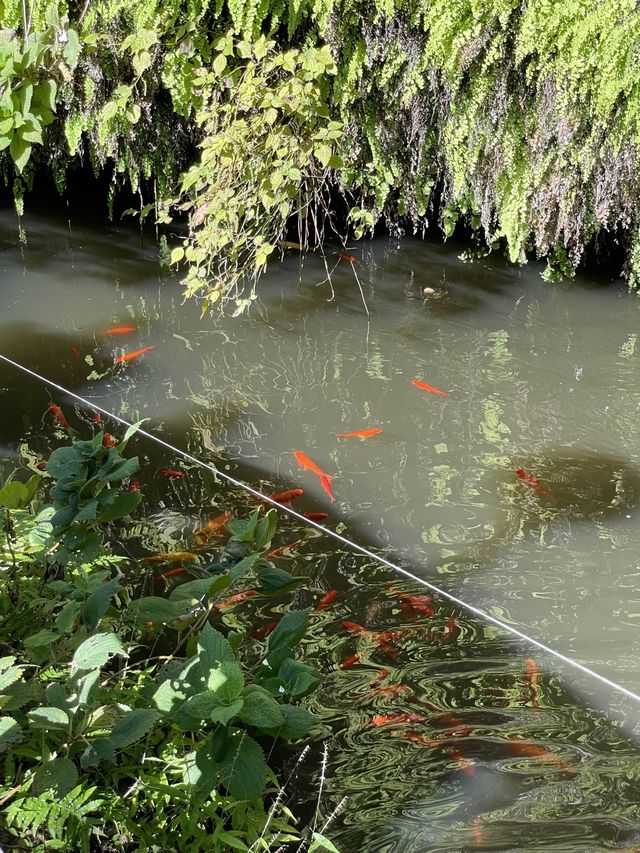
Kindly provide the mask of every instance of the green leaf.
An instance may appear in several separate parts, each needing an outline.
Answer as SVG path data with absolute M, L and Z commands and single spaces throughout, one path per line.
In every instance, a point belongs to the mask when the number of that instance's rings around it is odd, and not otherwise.
M 21 680 L 24 667 L 20 666 L 13 666 L 16 659 L 14 656 L 7 656 L 0 659 L 0 693 L 2 693 L 14 684 Z
M 66 32 L 67 42 L 63 51 L 63 58 L 72 70 L 77 64 L 82 48 L 77 32 L 73 29 L 67 29 Z
M 197 603 L 204 598 L 213 596 L 227 588 L 231 585 L 231 578 L 225 574 L 215 578 L 204 578 L 182 584 L 171 591 L 169 598 L 170 601 L 179 602 L 185 601 L 192 605 Z
M 156 624 L 164 624 L 172 622 L 185 612 L 185 605 L 189 605 L 184 599 L 178 602 L 169 600 L 158 596 L 148 596 L 135 601 L 131 606 L 136 624 L 145 624 L 150 621 Z
M 63 685 L 57 682 L 54 682 L 47 687 L 45 693 L 47 701 L 50 706 L 60 709 L 66 712 L 70 705 L 70 700 Z
M 281 619 L 276 628 L 269 636 L 268 641 L 268 657 L 270 658 L 276 652 L 283 649 L 289 651 L 303 638 L 308 626 L 309 615 L 312 608 L 307 608 L 303 610 L 291 611 Z
M 314 153 L 315 157 L 319 160 L 324 167 L 328 166 L 332 156 L 332 149 L 330 145 L 324 143 L 314 147 Z
M 114 578 L 107 583 L 103 584 L 93 591 L 86 601 L 83 611 L 83 619 L 88 630 L 92 631 L 96 629 L 116 592 L 122 588 L 118 580 Z
M 131 491 L 118 494 L 105 508 L 100 510 L 98 517 L 99 521 L 104 522 L 110 522 L 127 516 L 133 512 L 141 501 L 142 497 L 139 491 Z
M 27 715 L 33 728 L 48 730 L 67 730 L 70 721 L 67 712 L 57 707 L 42 706 L 32 709 Z
M 0 506 L 4 506 L 8 509 L 23 509 L 29 504 L 31 499 L 26 485 L 18 481 L 12 481 L 5 484 L 0 491 Z
M 123 451 L 127 445 L 131 437 L 139 431 L 142 424 L 149 420 L 148 418 L 143 418 L 130 425 L 127 429 L 122 440 L 118 445 L 117 448 L 119 452 Z
M 244 686 L 244 676 L 241 668 L 227 640 L 217 631 L 207 624 L 200 634 L 198 640 L 198 660 L 202 674 L 206 681 L 206 688 L 215 693 L 221 704 L 230 704 L 241 696 Z
M 245 723 L 260 729 L 274 729 L 284 724 L 285 720 L 278 703 L 267 691 L 256 685 L 251 685 L 246 688 L 244 695 L 244 705 L 238 717 Z
M 229 831 L 224 831 L 216 835 L 216 842 L 223 842 L 227 847 L 243 851 L 248 851 L 251 849 L 236 835 Z
M 240 698 L 233 701 L 229 704 L 221 704 L 212 710 L 209 716 L 209 720 L 219 723 L 225 726 L 240 713 L 243 707 L 243 699 Z
M 298 706 L 286 704 L 280 704 L 279 708 L 284 717 L 285 721 L 283 725 L 266 732 L 268 735 L 291 741 L 298 740 L 306 736 L 312 727 L 319 722 L 318 718 L 304 709 Z
M 278 567 L 269 565 L 261 569 L 257 576 L 260 588 L 266 592 L 273 593 L 285 590 L 293 587 L 309 579 L 301 576 L 293 576 L 286 571 Z
M 39 796 L 47 790 L 53 790 L 57 797 L 62 797 L 74 788 L 78 779 L 78 772 L 76 766 L 69 758 L 57 758 L 41 766 L 34 775 L 32 783 L 32 791 L 35 796 Z
M 235 582 L 246 575 L 253 567 L 257 560 L 258 560 L 262 557 L 259 553 L 254 553 L 242 559 L 236 564 L 229 569 L 228 574 L 232 581 Z
M 79 615 L 82 608 L 81 602 L 77 601 L 68 601 L 60 611 L 56 618 L 56 627 L 60 633 L 65 633 L 74 627 L 76 620 Z
M 224 72 L 227 66 L 227 60 L 224 54 L 218 54 L 213 62 L 213 69 L 217 76 L 221 76 Z
M 268 774 L 268 769 L 263 752 L 259 745 L 244 732 L 234 731 L 229 738 L 229 745 L 222 758 L 217 763 L 217 768 L 221 781 L 232 796 L 240 800 L 254 800 L 261 796 L 265 788 Z
M 98 506 L 98 500 L 91 500 L 76 514 L 73 520 L 73 523 L 81 523 L 87 521 L 93 521 L 96 517 Z
M 80 764 L 83 769 L 97 766 L 103 761 L 114 763 L 116 762 L 116 750 L 110 738 L 95 738 L 82 754 L 80 758 Z
M 110 658 L 116 655 L 123 657 L 128 657 L 118 637 L 111 633 L 101 633 L 90 637 L 81 644 L 76 651 L 71 662 L 71 668 L 78 670 L 92 670 L 101 668 Z
M 158 712 L 154 709 L 148 708 L 132 709 L 116 723 L 111 732 L 110 739 L 116 748 L 124 748 L 136 742 L 148 734 L 155 724 L 159 716 Z
M 60 635 L 58 633 L 48 629 L 42 629 L 42 630 L 26 638 L 23 642 L 24 648 L 36 648 L 49 645 L 60 639 Z
M 340 853 L 340 851 L 334 846 L 332 842 L 323 835 L 317 832 L 313 832 L 312 836 L 312 840 L 307 853 L 317 853 L 317 851 L 329 851 L 329 853 Z
M 278 671 L 278 678 L 288 694 L 293 697 L 301 697 L 317 686 L 321 680 L 321 675 L 316 669 L 300 661 L 288 658 L 283 661 Z
M 0 717 L 0 753 L 11 748 L 18 742 L 23 739 L 23 735 L 21 727 L 12 717 L 6 716 Z

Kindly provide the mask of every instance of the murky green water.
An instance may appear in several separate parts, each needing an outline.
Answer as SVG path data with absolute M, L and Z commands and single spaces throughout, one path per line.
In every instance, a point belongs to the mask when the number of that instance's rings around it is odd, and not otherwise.
M 87 229 L 52 218 L 26 218 L 27 243 L 19 246 L 13 217 L 1 219 L 0 351 L 131 419 L 145 415 L 162 435 L 258 485 L 305 488 L 300 509 L 329 512 L 328 524 L 445 588 L 636 691 L 639 687 L 640 475 L 638 349 L 640 302 L 620 285 L 606 287 L 583 279 L 570 286 L 543 284 L 535 268 L 513 269 L 493 259 L 464 264 L 457 259 L 462 247 L 378 240 L 357 250 L 369 321 L 350 267 L 339 263 L 328 286 L 319 258 L 289 259 L 263 280 L 258 308 L 250 318 L 200 319 L 196 304 L 182 305 L 175 278 L 160 276 L 155 244 L 124 228 Z M 572 850 L 637 849 L 640 839 L 636 704 L 552 664 L 523 645 L 436 600 L 432 616 L 403 605 L 399 593 L 420 591 L 316 536 L 283 562 L 309 573 L 310 585 L 296 593 L 297 605 L 317 602 L 329 588 L 340 591 L 335 603 L 316 616 L 309 648 L 328 677 L 313 704 L 330 726 L 331 756 L 323 809 L 327 813 L 346 795 L 350 802 L 335 826 L 344 851 Z M 0 373 L 0 445 L 11 446 L 23 435 L 40 433 L 49 393 L 3 367 Z M 173 467 L 176 461 L 147 448 L 147 499 L 189 516 L 205 507 L 198 473 L 176 484 L 153 478 L 158 465 Z M 333 505 L 314 474 L 297 467 L 292 451 L 303 451 L 333 477 Z M 157 348 L 115 372 L 110 369 L 116 355 L 153 344 Z M 252 600 L 246 611 L 267 622 L 274 604 Z M 372 438 L 337 438 L 336 434 L 367 428 L 384 430 Z M 524 661 L 534 656 L 541 674 L 534 690 Z M 115 337 L 102 334 L 113 325 L 133 325 L 136 333 Z M 299 528 L 284 520 L 281 542 L 300 538 Z M 448 392 L 448 397 L 416 388 L 414 378 Z M 317 760 L 301 771 L 306 784 L 319 773 Z M 370 634 L 345 630 L 341 619 L 362 624 Z M 397 633 L 386 646 L 372 637 L 383 630 Z M 423 719 L 375 721 L 399 712 Z M 339 663 L 357 652 L 360 659 L 345 670 Z M 224 507 L 225 496 L 218 488 L 212 502 Z M 89 382 L 91 369 L 108 375 Z M 371 687 L 384 666 L 389 675 Z

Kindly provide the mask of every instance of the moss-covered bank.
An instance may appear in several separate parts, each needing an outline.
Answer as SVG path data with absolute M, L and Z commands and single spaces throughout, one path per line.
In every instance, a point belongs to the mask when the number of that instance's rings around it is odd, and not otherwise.
M 364 233 L 380 219 L 421 229 L 434 217 L 447 234 L 462 219 L 490 246 L 504 245 L 514 262 L 532 253 L 551 259 L 551 268 L 567 274 L 579 263 L 587 243 L 610 231 L 622 236 L 630 281 L 634 286 L 640 273 L 640 229 L 637 152 L 640 135 L 640 13 L 635 0 L 566 0 L 563 4 L 546 0 L 394 0 L 211 0 L 91 0 L 48 7 L 43 0 L 10 0 L 0 7 L 0 26 L 6 30 L 0 49 L 0 138 L 4 179 L 20 193 L 39 163 L 51 169 L 60 184 L 73 161 L 89 158 L 97 170 L 113 170 L 114 185 L 127 180 L 160 219 L 171 216 L 170 201 L 178 201 L 190 216 L 191 236 L 173 258 L 189 261 L 188 290 L 214 300 L 240 297 L 245 273 L 258 274 L 294 216 L 303 241 L 318 239 L 333 224 L 330 192 L 343 192 L 355 232 Z

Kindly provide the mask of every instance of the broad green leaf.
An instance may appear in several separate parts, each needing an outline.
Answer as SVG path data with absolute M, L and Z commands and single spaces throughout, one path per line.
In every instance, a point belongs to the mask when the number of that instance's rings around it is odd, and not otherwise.
M 328 853 L 340 853 L 333 843 L 323 835 L 317 832 L 313 832 L 312 836 L 312 840 L 307 853 L 317 853 L 317 851 L 328 851 Z
M 95 738 L 90 744 L 80 757 L 80 763 L 82 768 L 96 767 L 103 761 L 114 763 L 116 762 L 116 750 L 110 738 Z
M 269 635 L 268 642 L 268 655 L 270 659 L 272 654 L 282 649 L 291 650 L 304 636 L 307 629 L 309 616 L 312 608 L 307 608 L 303 610 L 292 611 L 283 616 L 275 630 Z
M 228 573 L 233 583 L 234 582 L 245 576 L 253 567 L 257 560 L 258 560 L 262 557 L 259 553 L 254 553 L 242 559 L 228 570 Z
M 101 633 L 90 637 L 82 643 L 76 651 L 71 662 L 71 670 L 92 670 L 101 668 L 110 658 L 116 655 L 123 657 L 128 657 L 119 638 L 113 633 Z
M 56 479 L 77 472 L 85 465 L 77 447 L 73 446 L 64 446 L 55 450 L 49 457 L 46 470 L 49 475 Z
M 244 851 L 248 851 L 251 849 L 236 835 L 229 831 L 223 831 L 215 836 L 217 842 L 222 842 L 229 848 Z
M 76 766 L 69 758 L 57 758 L 41 766 L 34 775 L 32 783 L 32 793 L 37 797 L 47 790 L 53 790 L 58 797 L 63 797 L 76 786 L 78 778 L 78 772 Z
M 262 590 L 272 593 L 288 589 L 309 580 L 301 576 L 293 576 L 286 571 L 275 566 L 266 566 L 260 569 L 257 576 L 259 585 Z
M 98 501 L 94 499 L 90 501 L 81 509 L 79 511 L 72 521 L 75 523 L 80 523 L 94 520 L 96 517 L 98 506 Z
M 73 710 L 87 707 L 90 703 L 93 691 L 98 683 L 100 675 L 100 670 L 96 669 L 86 673 L 80 670 L 69 676 L 67 680 L 67 685 L 70 696 L 70 705 Z
M 243 699 L 239 698 L 228 704 L 221 704 L 214 708 L 209 716 L 209 720 L 219 723 L 225 726 L 240 713 L 243 707 Z
M 309 712 L 299 706 L 286 704 L 280 704 L 279 708 L 284 717 L 284 724 L 265 733 L 271 736 L 291 741 L 298 740 L 306 736 L 312 727 L 319 723 L 319 719 Z
M 22 675 L 24 668 L 23 666 L 13 666 L 16 659 L 13 655 L 0 658 L 0 693 L 4 691 L 14 684 L 18 682 L 22 679 Z
M 148 596 L 140 599 L 132 603 L 131 610 L 135 618 L 136 624 L 145 624 L 150 621 L 156 624 L 164 624 L 172 622 L 180 616 L 188 606 L 188 602 L 184 600 L 178 602 L 168 600 L 158 596 Z
M 67 29 L 66 32 L 67 42 L 63 51 L 63 58 L 72 70 L 77 64 L 82 48 L 77 32 L 73 29 Z
M 54 682 L 47 687 L 45 693 L 47 701 L 50 706 L 60 709 L 66 712 L 70 705 L 70 700 L 63 685 L 57 682 Z
M 186 785 L 203 792 L 210 792 L 216 786 L 218 776 L 216 763 L 209 752 L 208 745 L 206 744 L 196 752 L 189 753 L 185 758 L 183 780 Z
M 26 638 L 23 642 L 24 648 L 36 648 L 49 645 L 60 639 L 60 634 L 48 629 L 42 629 L 42 630 Z
M 239 698 L 244 687 L 244 676 L 241 668 L 227 640 L 217 631 L 207 624 L 200 634 L 198 640 L 198 659 L 202 674 L 206 681 L 207 689 L 215 693 L 222 704 L 229 704 Z
M 65 633 L 74 627 L 76 620 L 79 615 L 82 608 L 81 602 L 77 601 L 68 601 L 57 615 L 55 624 L 60 633 Z
M 293 697 L 301 697 L 317 686 L 321 680 L 321 675 L 317 670 L 303 662 L 288 657 L 281 665 L 278 671 L 278 678 L 288 694 Z
M 22 730 L 20 726 L 12 717 L 6 716 L 0 717 L 0 753 L 9 749 L 23 738 Z
M 118 580 L 115 578 L 95 589 L 88 598 L 84 606 L 83 613 L 83 618 L 88 631 L 92 631 L 96 629 L 116 592 L 122 588 Z
M 13 481 L 4 485 L 0 492 L 0 505 L 9 509 L 23 509 L 29 502 L 27 492 L 25 485 L 18 481 Z
M 239 718 L 248 725 L 261 729 L 274 729 L 284 724 L 285 720 L 278 703 L 267 691 L 256 685 L 251 685 L 245 689 L 244 698 L 244 704 L 239 714 Z
M 226 574 L 215 578 L 204 578 L 182 584 L 174 589 L 173 589 L 168 599 L 173 602 L 179 602 L 186 601 L 190 604 L 195 604 L 200 601 L 205 597 L 213 596 L 227 588 L 231 585 L 231 579 Z
M 143 708 L 139 709 L 134 709 L 125 714 L 116 724 L 111 731 L 110 740 L 116 748 L 124 748 L 136 742 L 148 734 L 155 724 L 159 716 L 156 710 L 149 708 Z
M 33 728 L 48 730 L 67 730 L 70 721 L 67 712 L 57 707 L 42 706 L 32 709 L 27 715 Z
M 240 800 L 254 800 L 261 796 L 265 789 L 268 772 L 268 768 L 262 750 L 258 744 L 244 732 L 234 731 L 229 739 L 229 744 L 222 759 L 216 763 L 220 780 L 232 796 Z
M 102 522 L 109 522 L 126 517 L 136 509 L 142 498 L 140 491 L 131 491 L 118 494 L 105 508 L 101 509 L 98 516 L 98 520 Z
M 187 731 L 196 731 L 202 728 L 203 722 L 209 719 L 211 714 L 220 704 L 218 699 L 213 691 L 203 691 L 191 697 L 172 709 L 172 716 L 182 730 Z

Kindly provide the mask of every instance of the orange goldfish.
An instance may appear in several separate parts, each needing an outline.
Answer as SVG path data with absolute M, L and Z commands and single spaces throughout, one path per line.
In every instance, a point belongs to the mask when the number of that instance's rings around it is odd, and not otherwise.
M 390 686 L 379 687 L 372 689 L 367 695 L 371 697 L 376 696 L 381 696 L 396 697 L 404 693 L 411 692 L 411 689 L 408 685 L 400 684 L 388 685 Z
M 370 437 L 377 435 L 384 431 L 380 428 L 372 428 L 370 429 L 363 429 L 351 432 L 337 434 L 337 437 L 342 438 L 355 437 L 359 437 L 363 438 Z
M 345 669 L 350 669 L 358 663 L 360 659 L 360 655 L 357 653 L 351 655 L 344 658 L 340 664 L 340 668 Z
M 148 564 L 162 562 L 197 562 L 198 556 L 191 552 L 166 552 L 166 553 L 154 555 L 143 558 L 139 561 L 142 564 Z
M 281 556 L 288 551 L 298 547 L 308 541 L 304 539 L 300 539 L 290 543 L 286 544 L 267 553 L 265 556 L 266 559 L 270 559 Z
M 103 437 L 102 443 L 103 447 L 111 448 L 116 446 L 118 442 L 111 434 L 105 431 Z
M 215 606 L 216 609 L 220 610 L 225 609 L 243 601 L 257 594 L 257 590 L 253 589 L 250 589 L 231 596 Z
M 379 684 L 390 674 L 390 670 L 386 667 L 382 667 L 374 678 L 370 683 L 370 687 L 373 687 Z
M 342 251 L 339 255 L 339 259 L 352 265 L 356 264 L 361 266 L 361 261 L 356 257 L 352 255 L 348 254 Z
M 430 748 L 437 748 L 440 746 L 439 742 L 417 731 L 410 730 L 401 733 L 400 737 Z
M 392 713 L 394 714 L 382 715 L 377 715 L 371 718 L 370 725 L 377 726 L 400 723 L 420 723 L 425 721 L 424 717 L 420 715 L 411 713 Z
M 539 496 L 544 496 L 549 494 L 548 490 L 532 475 L 521 468 L 517 468 L 515 472 L 518 477 L 526 484 L 533 488 Z
M 307 455 L 300 451 L 294 451 L 293 454 L 301 467 L 309 470 L 321 477 L 324 476 L 329 476 L 312 461 Z
M 140 482 L 138 481 L 134 481 L 129 484 L 128 491 L 131 492 L 136 491 L 140 491 L 141 487 Z
M 177 567 L 161 573 L 158 577 L 164 579 L 171 577 L 176 576 L 190 572 L 187 568 L 180 566 L 182 567 Z
M 537 744 L 527 741 L 522 740 L 508 739 L 506 742 L 510 754 L 514 756 L 537 758 L 556 765 L 564 770 L 569 770 L 570 766 L 565 759 L 553 752 Z
M 322 521 L 328 519 L 328 514 L 324 512 L 307 512 L 303 514 L 305 518 L 315 521 Z
M 318 612 L 324 609 L 334 602 L 338 594 L 337 589 L 332 589 L 322 598 L 316 606 L 314 610 Z
M 269 496 L 272 501 L 279 503 L 287 503 L 304 494 L 303 489 L 297 488 L 277 493 Z M 267 503 L 263 500 L 259 500 L 258 503 Z
M 106 335 L 120 335 L 132 333 L 136 331 L 135 327 L 129 326 L 114 326 L 106 329 L 103 334 Z
M 275 620 L 269 623 L 268 623 L 260 629 L 255 632 L 253 636 L 256 638 L 261 639 L 266 637 L 278 626 L 278 622 L 279 621 Z
M 476 771 L 476 766 L 473 761 L 462 756 L 460 751 L 455 749 L 451 751 L 451 758 L 459 765 L 459 769 L 462 774 L 468 776 L 473 776 Z
M 416 379 L 412 380 L 412 382 L 415 386 L 423 390 L 436 394 L 444 396 L 448 396 L 449 392 L 444 391 L 421 381 Z
M 410 609 L 415 610 L 426 616 L 433 616 L 433 607 L 434 599 L 430 596 L 417 596 L 404 593 L 397 593 L 398 597 L 403 605 Z
M 321 483 L 323 489 L 329 497 L 331 502 L 334 502 L 335 498 L 332 491 L 330 479 L 332 479 L 327 475 L 322 475 L 320 479 Z
M 136 359 L 143 354 L 156 348 L 155 345 L 150 345 L 141 349 L 126 353 L 116 358 L 114 363 L 117 364 L 125 363 Z
M 187 477 L 187 475 L 184 471 L 169 469 L 159 469 L 158 472 L 159 474 L 171 479 L 179 479 Z
M 76 346 L 72 345 L 70 348 L 71 353 L 76 357 L 80 357 L 81 356 L 81 352 L 80 351 Z
M 101 423 L 101 416 L 99 412 L 93 412 L 91 420 L 94 425 L 100 425 Z
M 48 411 L 52 413 L 55 421 L 59 424 L 66 429 L 70 429 L 70 426 L 64 414 L 59 406 L 54 403 L 51 403 L 48 408 Z
M 229 512 L 224 512 L 209 520 L 204 527 L 194 532 L 195 539 L 201 544 L 206 543 L 210 538 L 219 536 L 223 533 L 229 520 L 233 517 Z
M 341 625 L 347 630 L 352 633 L 362 633 L 366 634 L 370 633 L 368 630 L 356 623 L 345 620 L 341 620 Z
M 536 663 L 533 659 L 529 658 L 525 662 L 525 682 L 528 683 L 531 696 L 531 701 L 534 708 L 538 708 L 538 681 L 539 677 Z

